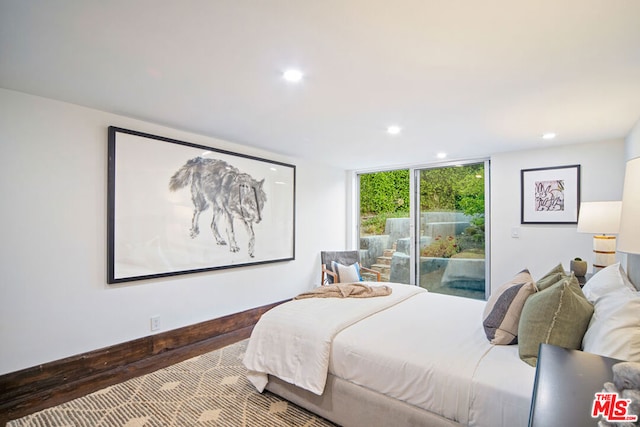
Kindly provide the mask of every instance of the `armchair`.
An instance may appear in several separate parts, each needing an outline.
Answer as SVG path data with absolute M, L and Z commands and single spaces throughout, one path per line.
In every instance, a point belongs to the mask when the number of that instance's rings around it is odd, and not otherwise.
M 338 272 L 334 271 L 332 267 L 332 263 L 335 262 L 344 266 L 351 266 L 355 264 L 357 265 L 359 270 L 376 276 L 376 281 L 380 282 L 381 278 L 380 272 L 364 267 L 360 263 L 359 251 L 355 250 L 351 251 L 321 251 L 321 258 L 322 267 L 321 280 L 321 285 L 337 283 L 339 282 Z

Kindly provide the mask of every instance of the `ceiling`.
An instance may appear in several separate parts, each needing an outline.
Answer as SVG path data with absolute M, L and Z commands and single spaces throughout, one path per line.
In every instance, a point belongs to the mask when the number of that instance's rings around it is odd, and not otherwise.
M 438 152 L 446 152 L 450 160 L 482 157 L 505 151 L 624 138 L 640 117 L 640 0 L 393 0 L 0 0 L 0 87 L 56 99 L 267 150 L 289 156 L 330 163 L 347 170 L 438 162 Z M 298 67 L 306 74 L 300 84 L 287 83 L 280 76 L 287 67 Z M 402 128 L 400 135 L 390 136 L 385 129 L 394 123 Z M 554 141 L 541 140 L 542 132 L 558 133 Z

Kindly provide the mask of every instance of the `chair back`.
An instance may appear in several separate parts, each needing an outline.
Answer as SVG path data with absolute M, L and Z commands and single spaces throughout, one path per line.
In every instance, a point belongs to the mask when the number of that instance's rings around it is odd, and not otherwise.
M 348 266 L 360 262 L 359 251 L 355 250 L 350 251 L 321 251 L 321 263 L 326 266 L 327 269 L 332 270 L 332 260 L 340 264 Z M 323 280 L 326 280 L 329 284 L 333 284 L 333 277 L 327 274 L 325 278 L 323 274 Z

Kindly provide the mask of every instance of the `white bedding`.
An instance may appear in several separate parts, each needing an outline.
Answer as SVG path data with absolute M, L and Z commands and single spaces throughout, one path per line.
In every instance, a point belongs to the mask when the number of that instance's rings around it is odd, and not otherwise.
M 404 295 L 402 303 L 394 302 L 386 308 L 358 308 L 357 315 L 345 306 L 356 303 L 334 299 L 309 299 L 309 305 L 293 310 L 276 308 L 265 314 L 254 330 L 246 352 L 245 363 L 251 372 L 250 379 L 261 392 L 268 373 L 318 394 L 324 387 L 327 369 L 336 376 L 391 397 L 401 400 L 464 425 L 481 426 L 526 426 L 536 370 L 520 360 L 516 346 L 492 346 L 485 337 L 481 319 L 485 302 L 425 292 L 420 287 L 391 284 L 394 288 L 392 296 Z M 320 333 L 321 328 L 324 310 L 328 330 Z M 301 367 L 302 361 L 310 362 L 308 367 Z M 366 299 L 366 301 L 381 300 L 388 297 Z M 293 332 L 287 330 L 290 324 L 294 325 Z M 407 290 L 419 290 L 407 295 Z
M 514 345 L 498 345 L 492 347 L 491 351 L 483 358 L 473 378 L 471 395 L 472 399 L 469 411 L 469 426 L 527 426 L 533 391 L 533 386 L 535 378 L 535 368 L 521 361 L 518 354 L 518 347 Z
M 252 333 L 243 362 L 248 370 L 248 378 L 261 393 L 267 383 L 267 374 L 273 374 L 290 383 L 319 395 L 323 392 L 327 377 L 331 345 L 335 335 L 347 327 L 367 317 L 416 295 L 427 291 L 418 287 L 387 283 L 378 283 L 377 285 L 385 284 L 393 288 L 392 294 L 384 297 L 364 298 L 313 298 L 290 301 L 269 311 L 262 316 Z
M 478 363 L 492 346 L 481 331 L 478 335 L 469 329 L 469 324 L 480 324 L 482 309 L 478 312 L 479 301 L 463 298 L 457 298 L 455 322 L 451 321 L 450 297 L 433 293 L 426 293 L 415 297 L 351 327 L 336 336 L 331 354 L 330 371 L 337 376 L 368 388 L 428 410 L 463 424 L 467 423 L 470 387 L 469 380 L 473 375 Z

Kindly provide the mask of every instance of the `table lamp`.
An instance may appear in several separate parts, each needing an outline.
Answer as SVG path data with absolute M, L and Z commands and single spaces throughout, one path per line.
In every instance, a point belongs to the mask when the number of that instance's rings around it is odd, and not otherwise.
M 627 162 L 625 176 L 622 205 L 622 209 L 619 232 L 619 251 L 631 254 L 640 254 L 640 157 Z
M 616 243 L 616 238 L 613 234 L 619 233 L 622 201 L 600 201 L 596 202 L 581 202 L 577 228 L 577 232 L 594 234 L 593 243 L 593 250 L 595 258 L 593 265 L 594 273 L 605 267 L 615 263 Z

